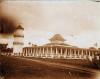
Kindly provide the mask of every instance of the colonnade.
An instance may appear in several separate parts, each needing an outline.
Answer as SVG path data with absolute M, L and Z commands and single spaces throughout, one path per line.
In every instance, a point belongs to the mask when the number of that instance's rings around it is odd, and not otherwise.
M 87 49 L 76 48 L 66 47 L 52 46 L 40 46 L 36 47 L 27 47 L 23 48 L 23 51 L 21 55 L 27 57 L 33 57 L 48 58 L 58 58 L 73 59 L 80 59 L 93 58 L 95 54 L 96 54 L 100 51 L 97 50 Z

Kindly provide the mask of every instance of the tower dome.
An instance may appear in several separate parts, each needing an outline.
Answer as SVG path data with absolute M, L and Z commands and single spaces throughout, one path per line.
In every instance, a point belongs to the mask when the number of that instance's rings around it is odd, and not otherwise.
M 55 34 L 51 39 L 48 39 L 53 43 L 62 43 L 66 40 L 59 34 Z
M 71 47 L 76 47 L 69 44 L 66 44 L 65 42 L 66 40 L 59 34 L 55 34 L 50 40 L 49 38 L 50 42 L 50 43 L 45 44 L 45 46 L 58 46 Z
M 24 32 L 24 28 L 20 25 L 16 28 L 16 31 L 14 33 L 14 37 L 24 37 L 23 30 Z
M 15 29 L 20 29 L 24 30 L 24 28 L 20 25 Z

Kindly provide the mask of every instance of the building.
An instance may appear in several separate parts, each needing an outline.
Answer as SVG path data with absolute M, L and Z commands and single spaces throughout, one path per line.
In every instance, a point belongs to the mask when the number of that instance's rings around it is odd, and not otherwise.
M 20 24 L 16 29 L 15 33 L 14 31 L 14 36 L 13 49 L 13 54 L 16 55 L 19 53 L 22 53 L 22 49 L 24 44 L 23 42 L 24 34 L 23 33 L 24 29 Z
M 37 57 L 42 58 L 56 58 L 59 59 L 57 58 L 72 59 L 90 59 L 91 60 L 96 54 L 100 53 L 100 50 L 93 48 L 94 47 L 87 49 L 89 48 L 85 49 L 87 48 L 81 48 L 67 44 L 65 42 L 66 40 L 59 34 L 55 34 L 50 40 L 49 38 L 50 41 L 51 42 L 42 46 L 33 45 L 30 47 L 25 47 L 23 48 L 23 52 L 18 54 L 21 56 L 28 57 L 35 57 L 39 58 Z

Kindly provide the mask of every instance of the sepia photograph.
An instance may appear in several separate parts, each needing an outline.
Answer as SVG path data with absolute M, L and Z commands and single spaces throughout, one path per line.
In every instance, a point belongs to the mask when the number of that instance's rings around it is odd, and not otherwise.
M 0 79 L 100 79 L 100 0 L 0 0 Z

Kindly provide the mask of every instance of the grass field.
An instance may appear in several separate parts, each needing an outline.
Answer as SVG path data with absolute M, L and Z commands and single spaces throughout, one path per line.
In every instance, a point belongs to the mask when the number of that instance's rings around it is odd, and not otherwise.
M 18 58 L 14 57 L 9 57 L 1 56 L 0 59 L 1 64 L 0 65 L 1 70 L 2 74 L 3 75 L 5 79 L 96 79 L 93 77 L 95 76 L 86 72 L 83 72 L 68 68 L 66 68 L 59 66 L 49 65 L 33 61 Z
M 47 61 L 57 63 L 67 64 L 72 65 L 84 67 L 92 69 L 97 69 L 95 65 L 90 61 L 85 59 L 57 59 L 43 58 L 35 58 L 31 57 L 26 57 L 26 58 L 35 60 L 33 59 L 35 59 L 43 61 Z

